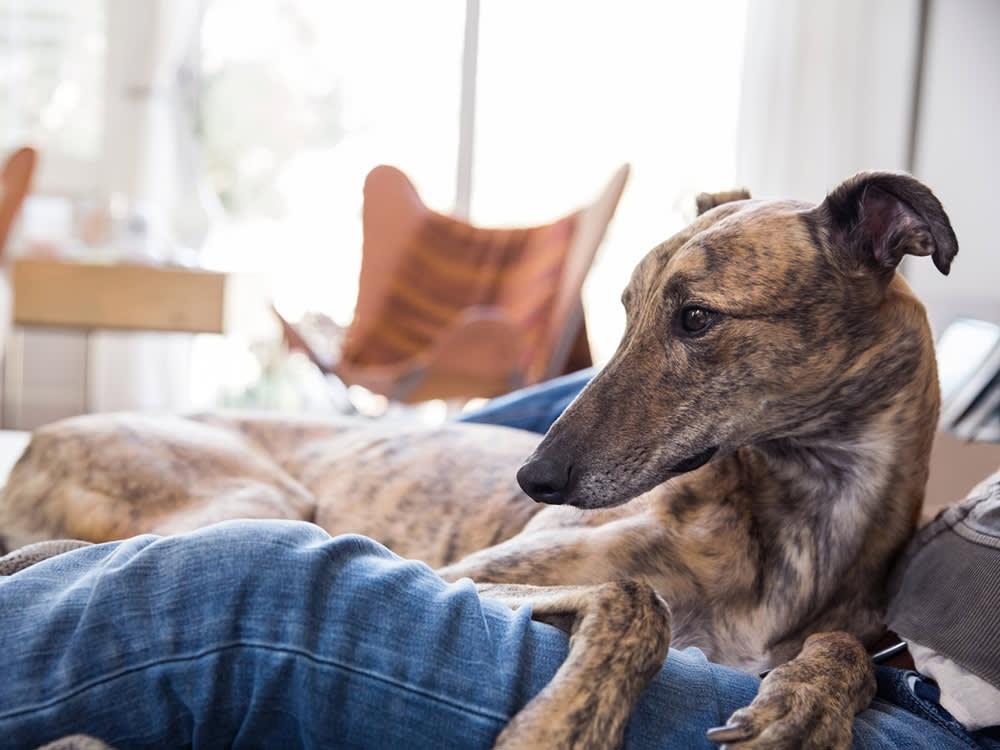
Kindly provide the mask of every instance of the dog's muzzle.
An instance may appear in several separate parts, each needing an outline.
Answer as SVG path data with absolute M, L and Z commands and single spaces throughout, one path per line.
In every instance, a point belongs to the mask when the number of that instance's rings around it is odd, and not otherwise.
M 537 502 L 555 505 L 561 505 L 569 502 L 573 494 L 579 473 L 573 465 L 543 457 L 536 457 L 527 462 L 517 471 L 517 481 L 524 492 Z M 686 473 L 699 468 L 709 462 L 718 451 L 718 446 L 712 446 L 681 461 L 669 469 L 671 475 Z

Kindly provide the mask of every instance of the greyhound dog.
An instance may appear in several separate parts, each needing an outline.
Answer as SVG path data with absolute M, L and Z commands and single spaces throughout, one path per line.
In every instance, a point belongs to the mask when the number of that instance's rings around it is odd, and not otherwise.
M 111 414 L 74 418 L 39 429 L 11 474 L 0 503 L 0 528 L 9 547 L 62 536 L 102 542 L 144 532 L 175 533 L 225 519 L 259 517 L 309 519 L 333 533 L 356 532 L 376 538 L 400 554 L 424 559 L 449 580 L 470 577 L 493 596 L 571 631 L 570 653 L 551 683 L 512 719 L 496 741 L 499 747 L 611 747 L 621 745 L 630 711 L 672 646 L 699 646 L 712 660 L 750 671 L 773 667 L 752 704 L 709 733 L 710 740 L 741 748 L 823 748 L 849 745 L 853 717 L 874 695 L 874 673 L 865 650 L 882 633 L 886 574 L 917 526 L 940 401 L 933 347 L 924 309 L 895 270 L 904 255 L 929 256 L 945 275 L 958 248 L 948 217 L 929 189 L 909 175 L 873 172 L 848 178 L 820 203 L 751 200 L 747 194 L 702 195 L 698 219 L 643 258 L 624 292 L 627 326 L 617 352 L 541 440 L 512 429 L 456 424 L 435 428 L 403 428 L 356 420 L 317 420 L 220 413 L 185 418 Z

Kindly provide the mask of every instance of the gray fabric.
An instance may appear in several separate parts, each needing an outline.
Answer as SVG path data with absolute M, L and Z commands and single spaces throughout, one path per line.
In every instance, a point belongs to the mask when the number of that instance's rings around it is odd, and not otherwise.
M 0 558 L 0 575 L 5 576 L 14 574 L 36 563 L 67 551 L 90 545 L 89 542 L 77 540 L 52 540 L 40 542 L 22 547 Z
M 901 638 L 919 643 L 945 656 L 1000 689 L 1000 476 L 998 472 L 976 487 L 964 501 L 946 510 L 918 533 L 897 565 L 890 581 L 891 597 L 887 623 Z

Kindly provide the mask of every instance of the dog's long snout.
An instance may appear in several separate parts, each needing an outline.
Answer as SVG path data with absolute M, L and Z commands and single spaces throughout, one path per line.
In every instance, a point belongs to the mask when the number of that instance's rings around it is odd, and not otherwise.
M 573 465 L 542 457 L 531 459 L 521 466 L 517 473 L 517 481 L 524 492 L 538 502 L 549 504 L 563 504 L 567 501 L 573 473 Z

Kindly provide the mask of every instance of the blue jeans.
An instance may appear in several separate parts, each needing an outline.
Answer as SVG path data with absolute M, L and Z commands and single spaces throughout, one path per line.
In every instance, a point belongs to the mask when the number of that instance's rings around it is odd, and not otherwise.
M 72 732 L 89 733 L 121 748 L 209 747 L 488 748 L 507 720 L 548 682 L 567 653 L 566 635 L 479 596 L 469 580 L 447 585 L 422 563 L 402 560 L 371 540 L 356 536 L 331 537 L 314 525 L 284 521 L 234 521 L 175 537 L 142 536 L 65 553 L 0 581 L 0 651 L 5 659 L 0 689 L 0 747 L 24 749 Z M 628 748 L 709 748 L 703 732 L 752 699 L 759 683 L 755 677 L 709 663 L 697 649 L 672 652 L 635 711 L 627 730 Z M 934 701 L 916 696 L 901 671 L 881 670 L 879 699 L 855 721 L 857 748 L 968 748 L 976 745 Z

